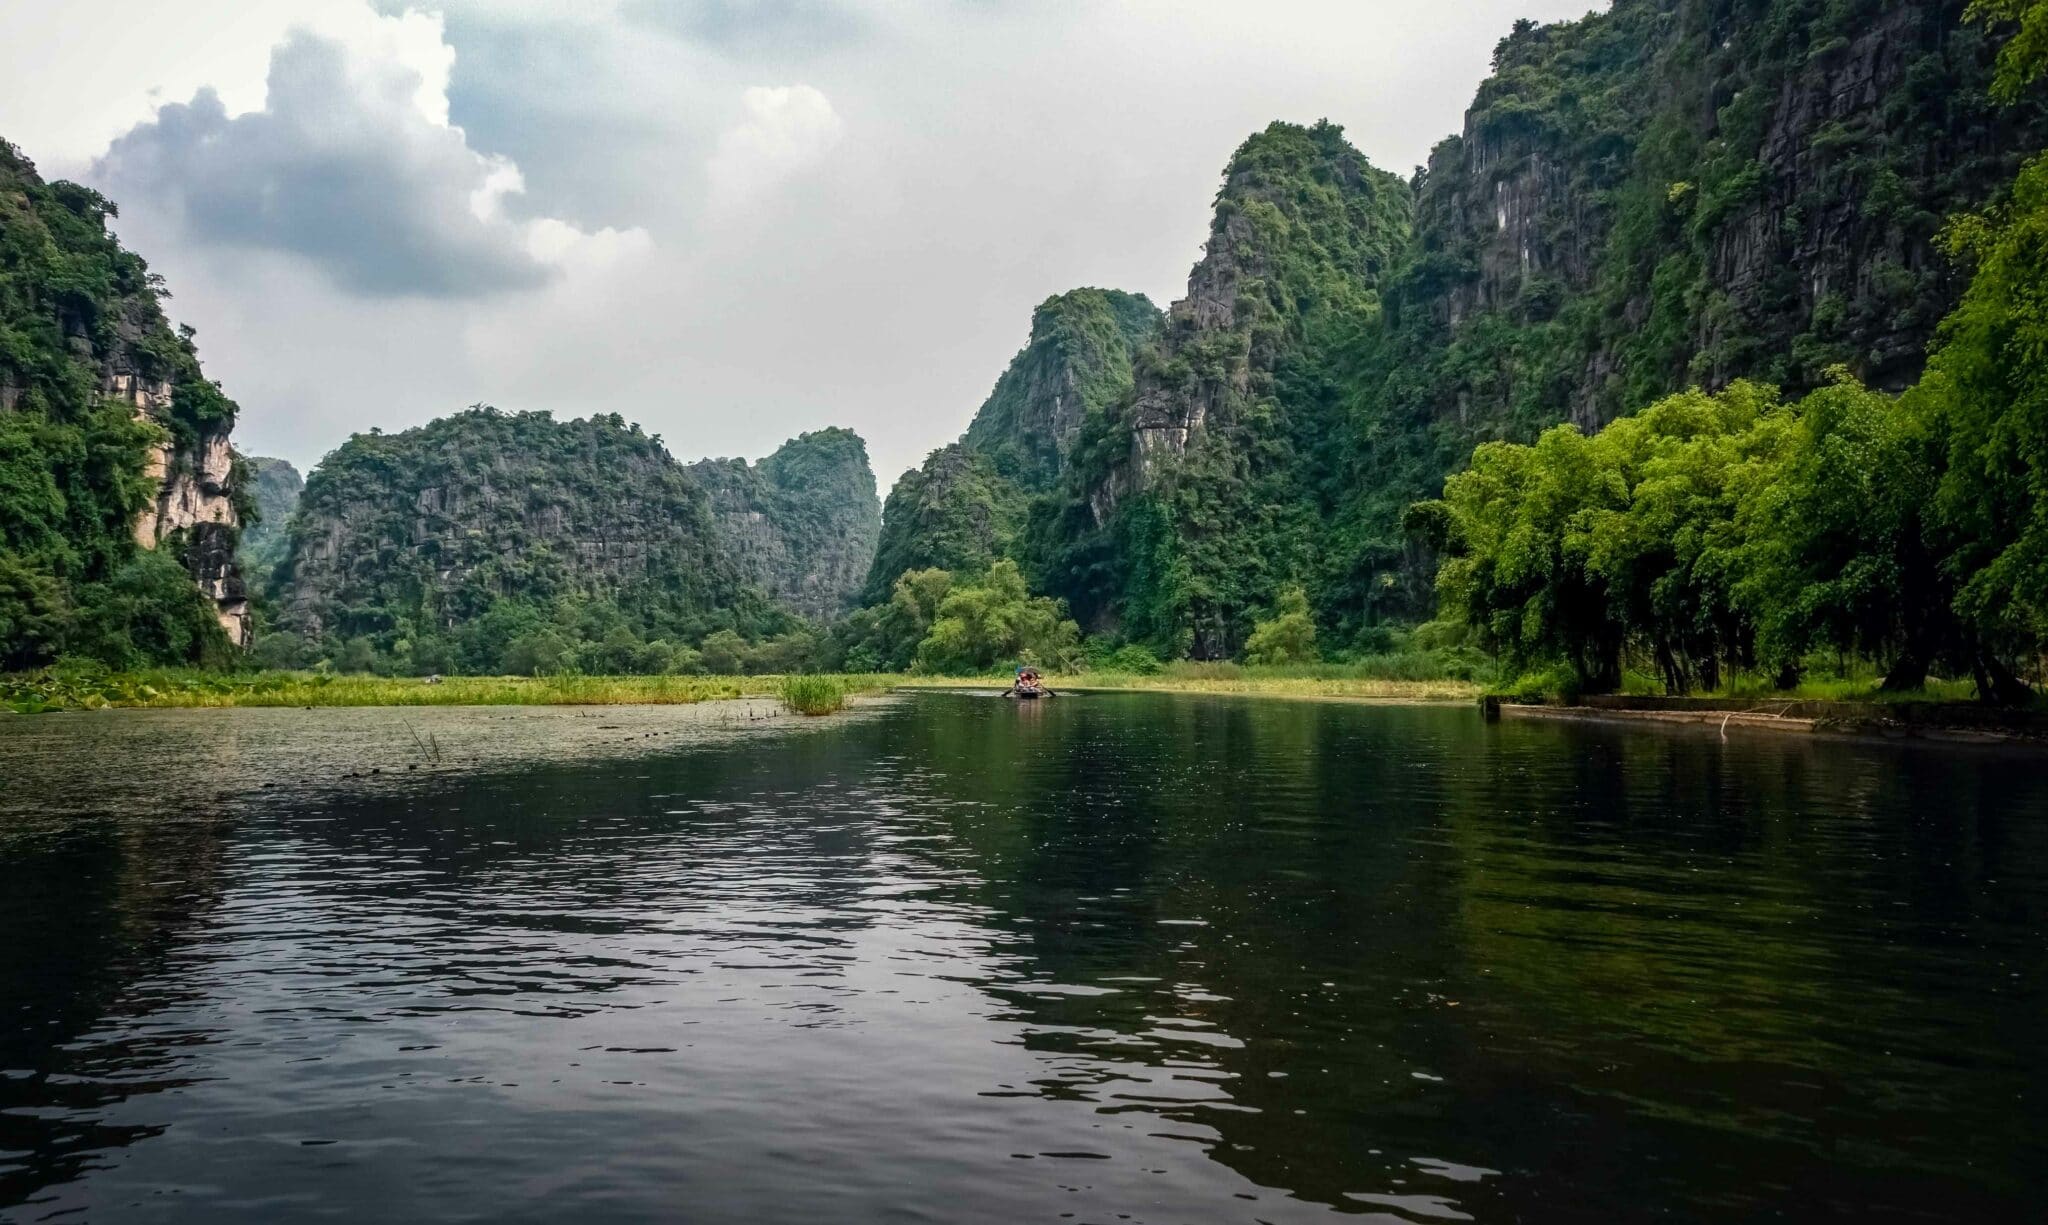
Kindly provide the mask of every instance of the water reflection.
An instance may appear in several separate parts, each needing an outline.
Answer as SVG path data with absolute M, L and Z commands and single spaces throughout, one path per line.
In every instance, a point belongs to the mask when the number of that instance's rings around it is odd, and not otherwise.
M 928 694 L 847 722 L 677 749 L 656 716 L 587 739 L 648 746 L 547 765 L 278 793 L 242 782 L 197 809 L 135 802 L 172 734 L 156 727 L 119 793 L 58 821 L 15 807 L 0 817 L 0 998 L 21 1001 L 0 1053 L 0 1210 L 10 1219 L 277 1219 L 382 1212 L 404 1219 L 985 1220 L 1630 1219 L 1646 1215 L 2024 1219 L 2041 1191 L 2044 1078 L 2037 1056 L 2048 784 L 2031 758 L 1479 722 L 1467 712 L 1129 696 L 1021 704 Z M 306 766 L 322 736 L 297 733 L 271 748 L 248 740 L 213 776 L 267 780 Z

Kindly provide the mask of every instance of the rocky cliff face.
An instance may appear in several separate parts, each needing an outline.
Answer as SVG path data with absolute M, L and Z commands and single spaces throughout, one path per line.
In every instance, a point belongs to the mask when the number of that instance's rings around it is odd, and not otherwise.
M 164 437 L 149 448 L 142 475 L 154 488 L 154 498 L 138 513 L 134 527 L 135 542 L 144 549 L 175 548 L 201 592 L 213 603 L 221 627 L 236 647 L 248 647 L 252 635 L 249 598 L 237 554 L 242 517 L 235 497 L 240 481 L 236 455 L 228 439 L 232 420 L 206 424 L 185 440 L 169 425 L 171 404 L 167 388 L 136 387 L 132 376 L 118 375 L 109 378 L 109 396 L 136 404 L 138 416 L 161 428 Z
M 723 548 L 748 580 L 800 615 L 823 621 L 847 611 L 855 601 L 874 555 L 881 516 L 876 486 L 863 441 L 850 430 L 835 428 L 800 435 L 754 466 L 742 459 L 711 459 L 690 465 L 689 471 L 707 491 Z
M 1826 6 L 1786 0 L 1617 0 L 1609 12 L 1549 27 L 1522 22 L 1496 51 L 1496 72 L 1480 86 L 1462 133 L 1439 146 L 1418 183 L 1415 235 L 1388 290 L 1386 323 L 1356 346 L 1348 506 L 1355 574 L 1318 601 L 1326 621 L 1349 627 L 1427 615 L 1431 559 L 1402 531 L 1402 515 L 1489 438 L 1525 441 L 1562 420 L 1590 430 L 1674 391 L 1749 378 L 1804 391 L 1840 364 L 1873 385 L 1898 389 L 1917 377 L 1933 328 L 1954 304 L 1962 279 L 1937 248 L 1946 218 L 1985 204 L 2010 181 L 2022 156 L 2048 142 L 2042 108 L 1996 108 L 1986 96 L 1994 48 L 1982 27 L 1962 25 L 1962 0 L 1863 0 Z
M 1034 310 L 1029 337 L 970 422 L 961 443 L 967 452 L 986 458 L 998 472 L 1032 494 L 1051 488 L 1063 473 L 1074 442 L 1088 417 L 1111 409 L 1132 387 L 1132 357 L 1158 330 L 1162 314 L 1144 295 L 1085 287 L 1049 298 Z
M 1034 310 L 1029 337 L 971 421 L 961 441 L 933 452 L 920 468 L 906 473 L 892 489 L 884 509 L 881 533 L 863 597 L 869 603 L 881 601 L 900 574 L 915 569 L 979 570 L 1015 551 L 1032 500 L 1057 488 L 1085 424 L 1106 414 L 1131 391 L 1133 357 L 1158 330 L 1161 314 L 1144 295 L 1085 287 L 1049 298 Z
M 190 333 L 173 331 L 160 308 L 160 281 L 106 229 L 114 206 L 94 191 L 67 182 L 46 182 L 17 150 L 0 140 L 0 429 L 10 435 L 0 471 L 0 559 L 24 577 L 0 617 L 14 623 L 6 658 L 20 665 L 66 648 L 62 624 L 79 602 L 133 559 L 135 550 L 175 550 L 233 644 L 248 639 L 248 606 L 234 558 L 240 520 L 239 471 L 229 440 L 237 409 L 202 373 Z M 167 641 L 123 647 L 146 655 L 173 649 Z
M 2039 114 L 1998 109 L 1986 97 L 1991 51 L 1980 27 L 1964 27 L 1962 0 L 1873 0 L 1817 7 L 1780 0 L 1618 0 L 1610 12 L 1547 28 L 1524 23 L 1498 48 L 1496 73 L 1481 86 L 1462 135 L 1439 146 L 1419 187 L 1415 248 L 1396 309 L 1437 330 L 1437 346 L 1464 341 L 1474 350 L 1460 370 L 1439 362 L 1437 410 L 1503 428 L 1571 418 L 1590 429 L 1669 390 L 1751 376 L 1803 389 L 1839 363 L 1875 385 L 1898 388 L 1917 377 L 1934 326 L 1953 304 L 1960 281 L 1934 244 L 1945 218 L 1984 203 L 2048 132 Z

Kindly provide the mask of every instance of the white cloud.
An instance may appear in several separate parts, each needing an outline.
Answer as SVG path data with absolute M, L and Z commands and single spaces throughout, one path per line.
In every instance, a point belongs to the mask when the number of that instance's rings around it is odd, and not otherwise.
M 477 150 L 450 120 L 448 88 L 457 53 L 445 40 L 441 17 L 413 12 L 385 16 L 358 5 L 292 30 L 272 53 L 262 108 L 233 113 L 211 89 L 202 89 L 187 103 L 171 103 L 112 143 L 92 173 L 117 199 L 147 198 L 153 207 L 174 209 L 187 238 L 214 248 L 287 252 L 318 267 L 344 290 L 363 296 L 463 297 L 539 287 L 554 275 L 561 261 L 585 246 L 567 220 L 515 217 L 511 203 L 526 189 L 519 167 L 508 158 Z
M 712 212 L 730 216 L 809 167 L 837 143 L 844 125 L 826 95 L 807 84 L 787 86 L 753 86 L 743 93 L 744 120 L 723 134 L 707 166 Z

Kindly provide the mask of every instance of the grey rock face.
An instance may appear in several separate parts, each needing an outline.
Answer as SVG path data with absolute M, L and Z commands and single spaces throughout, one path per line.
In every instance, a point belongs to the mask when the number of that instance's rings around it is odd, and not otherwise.
M 134 407 L 136 417 L 156 423 L 165 433 L 145 460 L 144 477 L 157 485 L 156 497 L 138 516 L 133 528 L 137 545 L 148 550 L 174 545 L 199 589 L 213 602 L 217 618 L 232 644 L 246 648 L 253 632 L 248 596 L 237 557 L 240 516 L 234 500 L 238 475 L 230 439 L 232 418 L 205 424 L 186 442 L 168 425 L 174 391 L 169 382 L 153 381 L 138 373 L 132 350 L 125 344 L 105 363 L 101 394 Z

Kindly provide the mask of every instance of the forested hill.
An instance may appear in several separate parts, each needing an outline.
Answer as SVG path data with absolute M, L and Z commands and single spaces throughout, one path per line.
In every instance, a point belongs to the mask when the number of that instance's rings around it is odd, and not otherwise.
M 978 570 L 1015 550 L 1030 498 L 1056 486 L 1083 421 L 1111 409 L 1132 388 L 1132 358 L 1157 330 L 1161 314 L 1146 296 L 1084 287 L 1049 298 L 1034 310 L 1028 339 L 976 413 L 960 441 L 933 452 L 921 467 L 905 474 L 891 490 L 864 596 L 870 604 L 886 599 L 897 577 L 916 569 Z
M 228 441 L 237 408 L 202 372 L 190 332 L 173 331 L 161 310 L 162 282 L 107 230 L 116 208 L 97 192 L 70 182 L 45 182 L 18 149 L 0 139 L 0 668 L 35 666 L 67 653 L 120 665 L 221 660 L 248 635 L 248 608 L 234 558 L 243 502 L 239 468 Z
M 1610 12 L 1551 27 L 1522 23 L 1497 47 L 1495 73 L 1481 85 L 1461 134 L 1439 146 L 1417 185 L 1417 228 L 1401 272 L 1388 287 L 1386 325 L 1359 348 L 1349 396 L 1356 499 L 1342 515 L 1341 565 L 1325 569 L 1314 589 L 1325 618 L 1345 626 L 1427 610 L 1429 566 L 1400 522 L 1409 503 L 1432 495 L 1481 440 L 1531 440 L 1541 428 L 1565 420 L 1589 430 L 1683 388 L 1757 378 L 1795 392 L 1820 385 L 1837 364 L 1876 387 L 1897 390 L 1917 378 L 1938 322 L 1955 306 L 1968 272 L 1937 248 L 1944 224 L 2005 192 L 2022 160 L 2048 142 L 2040 103 L 2004 108 L 1989 98 L 1994 54 L 2009 28 L 1964 21 L 1964 0 L 1617 0 Z
M 254 511 L 253 519 L 243 530 L 240 543 L 242 568 L 252 588 L 261 589 L 284 556 L 287 543 L 287 523 L 304 489 L 304 478 L 290 461 L 269 457 L 252 456 L 247 458 L 247 486 Z
M 327 658 L 345 665 L 394 669 L 532 672 L 571 665 L 607 671 L 657 671 L 684 665 L 702 640 L 721 631 L 754 642 L 798 629 L 797 611 L 822 613 L 844 606 L 864 572 L 878 511 L 863 443 L 847 430 L 827 430 L 797 438 L 757 466 L 734 460 L 683 466 L 659 442 L 613 414 L 560 422 L 545 413 L 505 413 L 482 406 L 401 433 L 356 435 L 312 472 L 291 521 L 276 603 L 280 642 L 264 647 L 266 662 L 292 664 Z
M 690 471 L 708 491 L 723 545 L 748 580 L 791 609 L 813 619 L 826 620 L 848 611 L 857 597 L 875 551 L 881 516 L 875 481 L 863 440 L 849 429 L 831 428 L 800 435 L 754 466 L 743 459 L 709 459 L 690 466 Z
M 1800 392 L 1839 367 L 1881 389 L 1910 384 L 1966 276 L 1937 243 L 1946 221 L 1995 199 L 2048 131 L 2039 102 L 2001 108 L 1988 95 L 2000 27 L 1964 23 L 1961 0 L 1618 0 L 1609 12 L 1550 27 L 1523 22 L 1501 43 L 1464 126 L 1409 184 L 1371 168 L 1335 127 L 1276 124 L 1246 142 L 1227 167 L 1207 250 L 1157 340 L 1137 353 L 1133 389 L 1082 423 L 1057 492 L 1036 499 L 1016 547 L 1035 588 L 1065 599 L 1085 627 L 1177 655 L 1217 658 L 1241 651 L 1254 619 L 1299 583 L 1332 643 L 1372 643 L 1386 626 L 1431 616 L 1434 552 L 1404 516 L 1488 439 L 1528 440 L 1558 421 L 1594 428 L 1672 391 L 1757 378 Z M 947 549 L 897 539 L 891 525 L 882 553 L 942 565 Z M 973 487 L 981 470 L 957 455 L 946 470 Z M 931 516 L 934 543 L 959 535 L 956 520 Z
M 1316 570 L 1330 551 L 1329 526 L 1346 492 L 1346 415 L 1355 346 L 1380 322 L 1382 288 L 1408 246 L 1413 201 L 1407 184 L 1373 167 L 1327 122 L 1308 129 L 1278 122 L 1241 145 L 1226 171 L 1204 257 L 1190 275 L 1188 295 L 1171 308 L 1159 338 L 1137 356 L 1132 393 L 1083 425 L 1059 494 L 1035 507 L 1028 549 L 1040 582 L 1068 600 L 1085 627 L 1122 633 L 1173 656 L 1224 657 L 1242 644 L 1253 611 Z

